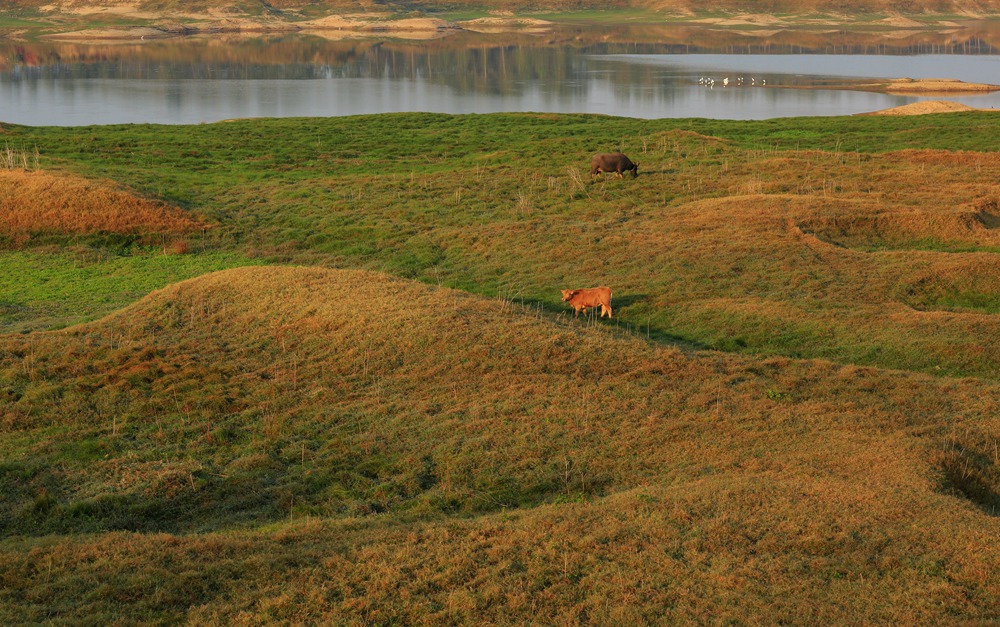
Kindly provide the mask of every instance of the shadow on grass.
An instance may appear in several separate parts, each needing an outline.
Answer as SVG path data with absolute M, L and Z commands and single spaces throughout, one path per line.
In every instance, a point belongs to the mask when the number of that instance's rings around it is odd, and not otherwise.
M 940 465 L 943 475 L 942 487 L 946 492 L 969 501 L 983 512 L 994 517 L 1000 517 L 1000 485 L 997 467 L 989 454 L 964 444 L 949 451 L 942 457 Z
M 618 308 L 629 307 L 638 303 L 648 300 L 649 296 L 648 294 L 630 294 L 618 295 L 613 294 L 612 299 L 612 306 L 616 309 Z
M 591 309 L 586 313 L 575 316 L 572 308 L 561 302 L 556 304 L 538 299 L 518 298 L 513 303 L 522 307 L 529 314 L 533 311 L 546 313 L 551 316 L 562 316 L 567 320 L 583 324 L 600 324 L 617 329 L 623 333 L 659 344 L 694 350 L 711 350 L 711 346 L 682 335 L 671 333 L 650 323 L 621 316 L 620 310 L 643 302 L 649 299 L 649 294 L 628 294 L 612 297 L 612 308 L 615 313 L 613 318 L 600 317 L 600 308 Z

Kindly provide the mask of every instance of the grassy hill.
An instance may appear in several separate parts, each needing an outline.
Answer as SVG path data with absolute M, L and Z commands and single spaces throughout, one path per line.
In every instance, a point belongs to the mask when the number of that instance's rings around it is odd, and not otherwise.
M 0 233 L 14 240 L 26 241 L 33 236 L 52 234 L 115 232 L 120 234 L 153 232 L 176 235 L 207 228 L 207 225 L 172 207 L 141 197 L 106 183 L 94 183 L 78 177 L 61 176 L 20 168 L 0 171 L 0 190 L 4 211 L 0 219 Z
M 101 321 L 63 331 L 3 338 L 0 383 L 5 391 L 0 609 L 17 622 L 131 619 L 161 621 L 316 620 L 338 622 L 637 620 L 934 621 L 952 615 L 975 621 L 994 617 L 998 599 L 996 521 L 1000 484 L 994 460 L 1000 392 L 997 385 L 809 361 L 746 358 L 657 346 L 609 327 L 543 315 L 534 309 L 368 272 L 302 268 L 250 268 L 213 274 L 170 286 Z
M 753 122 L 517 114 L 455 116 L 410 114 L 318 119 L 249 120 L 192 126 L 0 127 L 7 150 L 25 154 L 0 179 L 0 433 L 0 614 L 13 624 L 135 621 L 172 623 L 657 622 L 986 622 L 997 619 L 1000 485 L 1000 236 L 998 130 L 993 114 L 972 112 L 913 117 L 788 119 Z M 611 284 L 615 319 L 573 318 L 559 301 L 559 288 Z M 620 148 L 640 164 L 638 179 L 589 179 L 589 154 Z

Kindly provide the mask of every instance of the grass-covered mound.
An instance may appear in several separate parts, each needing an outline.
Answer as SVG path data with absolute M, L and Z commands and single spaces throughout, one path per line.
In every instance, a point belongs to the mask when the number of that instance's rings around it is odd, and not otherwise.
M 105 319 L 66 330 L 0 338 L 0 513 L 0 612 L 14 622 L 142 621 L 251 622 L 587 621 L 613 623 L 641 620 L 937 622 L 959 616 L 972 621 L 993 619 L 1000 596 L 996 535 L 1000 488 L 995 452 L 1000 393 L 997 384 L 790 359 L 744 357 L 651 344 L 610 326 L 370 272 L 272 267 L 224 271 L 172 285 Z
M 105 181 L 89 181 L 76 176 L 59 175 L 47 172 L 18 169 L 0 170 L 0 234 L 22 242 L 33 235 L 106 233 L 110 234 L 175 236 L 203 229 L 207 226 L 197 219 L 160 201 L 143 198 Z

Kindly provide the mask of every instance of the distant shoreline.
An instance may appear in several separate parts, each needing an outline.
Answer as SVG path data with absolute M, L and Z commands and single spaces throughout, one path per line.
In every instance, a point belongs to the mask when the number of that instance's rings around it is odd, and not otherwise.
M 581 13 L 492 11 L 478 17 L 460 19 L 417 13 L 402 15 L 387 11 L 340 13 L 306 18 L 294 11 L 260 15 L 209 8 L 194 12 L 158 12 L 140 9 L 132 3 L 97 7 L 73 6 L 56 8 L 51 5 L 37 15 L 38 26 L 0 31 L 0 38 L 14 39 L 33 38 L 66 42 L 129 42 L 211 34 L 260 33 L 302 33 L 337 39 L 349 36 L 389 36 L 407 39 L 430 39 L 461 31 L 496 33 L 509 32 L 541 32 L 566 24 L 608 23 L 608 16 L 618 17 L 623 24 L 684 24 L 711 28 L 762 31 L 789 29 L 840 28 L 892 33 L 962 29 L 975 22 L 991 19 L 1000 19 L 1000 15 L 984 14 L 943 15 L 923 14 L 911 16 L 897 15 L 774 15 L 748 12 L 719 15 L 668 12 L 654 13 L 626 9 L 619 11 L 585 11 Z

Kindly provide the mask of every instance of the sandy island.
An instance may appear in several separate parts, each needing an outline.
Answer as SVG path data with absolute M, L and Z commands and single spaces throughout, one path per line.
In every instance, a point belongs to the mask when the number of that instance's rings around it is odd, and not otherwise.
M 953 79 L 921 79 L 901 78 L 883 82 L 855 85 L 855 89 L 870 89 L 896 95 L 948 95 L 986 93 L 1000 90 L 1000 85 L 980 83 L 968 83 Z
M 902 95 L 932 97 L 936 96 L 953 97 L 959 95 L 971 95 L 984 94 L 1000 90 L 1000 85 L 981 83 L 969 83 L 955 79 L 922 79 L 901 78 L 897 79 L 879 79 L 875 82 L 865 82 L 861 80 L 856 80 L 834 83 L 826 83 L 819 85 L 797 85 L 785 86 L 786 88 L 811 90 L 818 89 L 852 90 L 878 92 L 893 95 Z
M 540 19 L 511 16 L 494 16 L 458 22 L 458 26 L 464 30 L 486 33 L 506 32 L 513 29 L 534 31 L 547 29 L 552 26 L 552 22 Z

